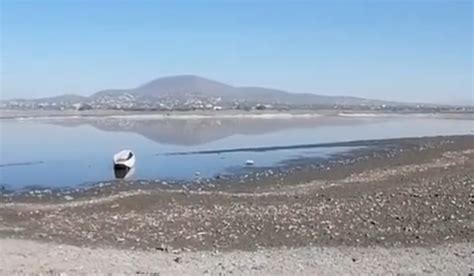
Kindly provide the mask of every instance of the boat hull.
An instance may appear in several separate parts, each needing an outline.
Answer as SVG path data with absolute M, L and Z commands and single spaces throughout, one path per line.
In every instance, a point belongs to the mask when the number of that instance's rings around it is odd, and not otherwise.
M 116 179 L 121 180 L 125 180 L 129 178 L 134 175 L 135 168 L 130 168 L 125 166 L 119 165 L 118 166 L 114 166 L 114 174 Z
M 130 168 L 129 166 L 122 164 L 118 164 L 114 163 L 114 170 L 129 170 Z

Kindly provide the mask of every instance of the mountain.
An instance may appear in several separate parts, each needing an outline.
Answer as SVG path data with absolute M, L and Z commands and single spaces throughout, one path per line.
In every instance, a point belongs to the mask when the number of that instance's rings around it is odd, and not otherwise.
M 87 97 L 68 95 L 30 100 L 18 100 L 7 102 L 0 102 L 4 108 L 56 108 L 67 109 L 82 106 L 88 109 L 154 109 L 177 110 L 220 108 L 246 108 L 257 107 L 266 108 L 270 106 L 291 108 L 295 107 L 328 106 L 342 105 L 347 106 L 360 106 L 401 105 L 393 102 L 366 99 L 362 98 L 341 96 L 327 96 L 305 93 L 292 93 L 282 90 L 260 87 L 244 87 L 234 86 L 193 75 L 179 75 L 159 78 L 134 88 L 128 89 L 112 89 L 100 91 Z
M 72 94 L 63 94 L 65 95 L 60 95 L 56 96 L 46 97 L 35 99 L 20 99 L 4 100 L 1 102 L 9 101 L 26 102 L 30 101 L 43 102 L 56 102 L 73 103 L 85 101 L 89 98 L 89 97 Z
M 225 96 L 230 91 L 234 89 L 234 87 L 221 83 L 200 77 L 191 75 L 182 75 L 176 76 L 159 78 L 132 89 L 116 89 L 99 91 L 91 96 L 93 98 L 107 97 L 128 94 L 135 96 L 137 98 L 174 98 L 184 100 L 192 96 L 211 97 L 218 97 Z
M 161 97 L 183 97 L 190 93 L 214 97 L 227 96 L 232 93 L 235 88 L 231 86 L 219 82 L 196 76 L 190 75 L 182 75 L 180 76 L 176 76 L 160 78 L 152 81 L 136 88 L 135 93 L 142 96 Z
M 131 95 L 139 99 L 165 99 L 188 100 L 192 98 L 218 98 L 225 103 L 236 102 L 263 103 L 267 104 L 278 103 L 291 105 L 312 104 L 330 105 L 339 104 L 353 105 L 375 103 L 382 103 L 382 101 L 377 101 L 354 97 L 325 96 L 305 93 L 292 93 L 282 90 L 259 87 L 237 87 L 201 77 L 192 75 L 181 75 L 159 78 L 132 89 L 120 89 L 99 91 L 90 97 L 97 99 L 103 97 L 109 97 L 123 95 Z

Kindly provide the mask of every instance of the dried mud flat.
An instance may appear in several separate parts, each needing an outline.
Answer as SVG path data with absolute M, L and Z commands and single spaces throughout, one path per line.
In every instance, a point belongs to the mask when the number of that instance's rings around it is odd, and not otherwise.
M 472 244 L 457 244 L 426 248 L 400 248 L 390 249 L 378 247 L 363 248 L 355 247 L 310 247 L 291 249 L 267 249 L 256 251 L 235 251 L 222 253 L 202 252 L 191 252 L 176 254 L 161 252 L 147 252 L 99 248 L 95 249 L 22 240 L 1 240 L 2 244 L 0 263 L 0 274 L 5 275 L 25 274 L 56 275 L 244 275 L 385 275 L 394 273 L 405 275 L 431 274 L 440 275 L 467 275 L 473 271 L 468 268 L 472 263 Z
M 72 201 L 44 199 L 2 198 L 0 202 L 0 273 L 57 272 L 83 273 L 122 272 L 126 273 L 199 274 L 288 274 L 293 271 L 303 274 L 360 273 L 400 272 L 405 273 L 472 273 L 472 242 L 473 236 L 472 205 L 474 201 L 474 136 L 454 136 L 400 140 L 390 151 L 364 152 L 372 158 L 360 158 L 356 155 L 350 160 L 323 171 L 302 171 L 274 181 L 270 178 L 250 185 L 195 190 L 151 188 L 117 189 L 103 187 L 101 192 L 74 196 Z

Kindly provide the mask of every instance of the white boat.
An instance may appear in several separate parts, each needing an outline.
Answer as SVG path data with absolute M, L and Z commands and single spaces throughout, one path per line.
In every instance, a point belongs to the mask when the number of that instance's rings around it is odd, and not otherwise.
M 123 150 L 114 155 L 113 159 L 114 163 L 114 167 L 117 169 L 124 168 L 133 168 L 135 164 L 135 154 L 130 150 Z

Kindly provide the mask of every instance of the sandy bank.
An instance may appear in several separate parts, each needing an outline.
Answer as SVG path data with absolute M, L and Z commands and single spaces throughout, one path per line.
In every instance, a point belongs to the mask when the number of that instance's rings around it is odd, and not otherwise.
M 153 252 L 120 250 L 100 248 L 96 249 L 75 247 L 68 245 L 48 244 L 25 240 L 4 239 L 0 241 L 0 274 L 9 275 L 17 273 L 24 274 L 54 273 L 81 274 L 139 274 L 156 273 L 156 275 L 219 275 L 219 273 L 235 275 L 288 275 L 296 273 L 300 275 L 336 275 L 389 274 L 393 273 L 412 274 L 465 274 L 472 273 L 470 266 L 474 260 L 471 253 L 472 243 L 450 244 L 428 248 L 395 248 L 389 249 L 378 247 L 363 248 L 353 247 L 310 247 L 294 249 L 267 249 L 254 252 L 237 251 L 221 253 L 217 252 L 191 252 L 177 253 L 158 251 Z

